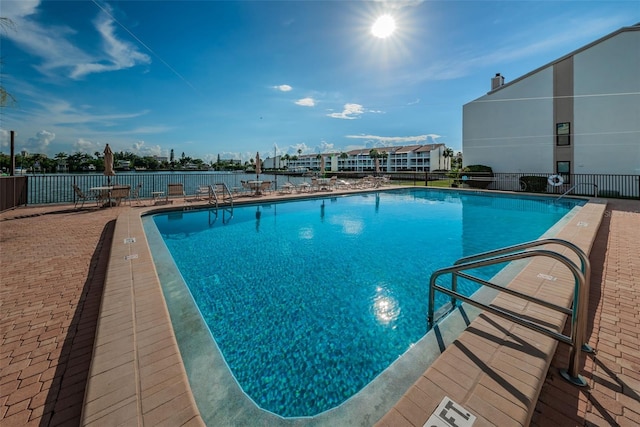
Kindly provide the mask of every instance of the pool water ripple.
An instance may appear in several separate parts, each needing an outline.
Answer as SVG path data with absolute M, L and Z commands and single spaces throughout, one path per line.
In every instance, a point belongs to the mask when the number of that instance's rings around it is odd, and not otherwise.
M 262 408 L 285 417 L 312 416 L 337 406 L 359 391 L 427 332 L 426 321 L 429 277 L 433 271 L 451 264 L 460 257 L 539 237 L 573 207 L 573 203 L 553 204 L 547 199 L 526 199 L 423 190 L 403 190 L 335 198 L 327 198 L 254 206 L 236 207 L 228 224 L 211 220 L 211 211 L 197 211 L 181 214 L 156 214 L 154 220 L 231 371 L 243 390 Z M 483 274 L 488 278 L 499 271 L 498 267 Z M 469 295 L 476 287 L 463 282 Z M 440 295 L 437 304 L 443 304 L 447 299 Z

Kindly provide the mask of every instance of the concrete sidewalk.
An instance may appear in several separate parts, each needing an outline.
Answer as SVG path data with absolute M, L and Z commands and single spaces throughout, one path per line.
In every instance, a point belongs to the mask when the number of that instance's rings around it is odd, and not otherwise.
M 1 426 L 46 425 L 79 425 L 96 328 L 96 321 L 113 234 L 113 221 L 127 206 L 109 209 L 85 209 L 77 212 L 64 205 L 21 208 L 0 214 L 0 420 Z M 640 425 L 640 313 L 640 201 L 609 200 L 609 205 L 591 255 L 592 268 L 590 310 L 591 328 L 590 344 L 597 349 L 597 354 L 586 358 L 583 374 L 589 381 L 589 389 L 574 388 L 557 376 L 555 369 L 550 369 L 531 424 L 538 426 L 609 425 Z M 567 347 L 561 344 L 551 366 L 566 366 Z

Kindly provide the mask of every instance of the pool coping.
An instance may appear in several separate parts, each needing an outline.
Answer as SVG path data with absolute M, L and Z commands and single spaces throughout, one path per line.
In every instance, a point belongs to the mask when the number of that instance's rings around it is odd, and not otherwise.
M 162 423 L 169 425 L 205 425 L 198 410 L 190 387 L 171 323 L 169 314 L 143 229 L 141 216 L 149 213 L 195 205 L 184 204 L 175 206 L 132 208 L 122 213 L 116 222 L 111 257 L 105 281 L 105 288 L 99 317 L 94 354 L 88 381 L 82 420 L 82 425 L 99 425 L 107 420 L 111 423 L 136 419 L 155 424 Z M 579 231 L 592 231 L 588 244 L 568 239 L 581 246 L 590 247 L 600 222 L 588 217 L 589 227 L 582 227 Z M 279 196 L 275 199 L 242 200 L 246 203 L 257 203 L 276 200 L 281 201 L 287 198 Z M 580 218 L 585 206 L 593 205 L 601 208 L 601 216 L 605 205 L 590 200 L 576 216 Z M 400 414 L 403 420 L 408 420 L 401 412 L 393 410 L 389 414 Z M 368 419 L 369 426 L 377 419 Z M 540 378 L 540 388 L 545 378 Z M 381 422 L 389 419 L 387 414 Z M 546 359 L 551 360 L 552 352 Z

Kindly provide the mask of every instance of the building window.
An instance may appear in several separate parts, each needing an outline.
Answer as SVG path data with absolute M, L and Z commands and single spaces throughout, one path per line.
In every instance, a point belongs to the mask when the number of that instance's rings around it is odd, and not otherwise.
M 556 123 L 556 144 L 559 146 L 566 146 L 570 145 L 570 122 L 564 122 L 562 123 Z
M 559 161 L 557 162 L 556 163 L 556 173 L 561 176 L 562 176 L 563 179 L 565 184 L 569 184 L 570 182 L 570 170 L 571 172 L 570 165 L 571 161 Z

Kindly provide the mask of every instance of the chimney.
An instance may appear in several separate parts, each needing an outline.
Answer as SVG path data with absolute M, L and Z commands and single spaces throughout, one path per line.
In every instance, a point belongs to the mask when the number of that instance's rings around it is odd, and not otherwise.
M 497 89 L 503 85 L 504 85 L 504 77 L 499 74 L 501 73 L 496 73 L 495 78 L 494 76 L 491 80 L 491 89 L 492 91 Z

